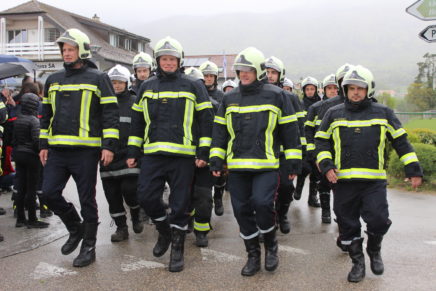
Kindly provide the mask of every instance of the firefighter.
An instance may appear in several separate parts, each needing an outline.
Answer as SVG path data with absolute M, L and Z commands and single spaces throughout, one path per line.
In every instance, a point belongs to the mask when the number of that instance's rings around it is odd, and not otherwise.
M 259 233 L 263 233 L 265 249 L 265 269 L 272 272 L 278 267 L 279 261 L 277 254 L 278 246 L 276 235 L 274 207 L 274 197 L 279 181 L 279 165 L 280 145 L 284 145 L 285 165 L 289 180 L 293 178 L 301 171 L 301 146 L 296 116 L 289 99 L 280 88 L 264 82 L 264 54 L 254 47 L 249 47 L 238 54 L 235 60 L 234 69 L 240 81 L 239 86 L 225 95 L 224 99 L 215 117 L 211 151 L 210 156 L 210 166 L 214 176 L 221 176 L 225 161 L 229 171 L 228 182 L 232 205 L 248 255 L 248 259 L 240 274 L 244 276 L 252 276 L 260 270 L 260 254 Z
M 127 163 L 129 167 L 136 167 L 138 161 L 141 160 L 141 168 L 137 192 L 139 202 L 147 214 L 154 222 L 159 233 L 158 240 L 153 250 L 153 255 L 159 257 L 165 254 L 171 243 L 171 251 L 169 267 L 169 272 L 179 272 L 183 270 L 184 264 L 184 242 L 189 219 L 190 191 L 194 176 L 195 167 L 203 168 L 207 165 L 210 146 L 213 117 L 212 105 L 202 85 L 183 73 L 181 69 L 183 64 L 184 54 L 181 44 L 170 36 L 158 41 L 154 50 L 157 66 L 156 75 L 142 85 L 136 101 L 133 106 L 133 116 L 128 145 L 129 150 Z M 169 184 L 171 191 L 169 199 L 169 206 L 171 210 L 168 216 L 164 206 L 161 201 L 165 183 Z
M 140 87 L 143 82 L 151 77 L 153 72 L 155 69 L 155 64 L 152 58 L 149 54 L 143 52 L 139 52 L 133 59 L 132 66 L 133 67 L 135 80 L 132 89 L 135 93 L 136 95 L 139 91 Z
M 308 205 L 312 207 L 321 207 L 317 195 L 317 191 L 318 183 L 320 179 L 319 171 L 318 170 L 308 155 L 306 155 L 303 163 L 303 167 L 302 174 L 298 176 L 296 188 L 294 193 L 294 197 L 296 200 L 300 200 L 306 177 L 310 174 L 309 194 L 308 201 Z M 320 96 L 318 95 L 318 91 L 319 83 L 314 77 L 308 77 L 302 80 L 303 100 L 304 113 L 306 116 L 310 106 L 321 100 Z
M 119 134 L 118 128 L 119 114 L 117 99 L 114 95 L 112 86 L 107 74 L 97 70 L 96 66 L 91 60 L 90 42 L 88 36 L 77 29 L 68 29 L 57 40 L 64 62 L 64 69 L 50 75 L 46 81 L 43 102 L 43 116 L 41 120 L 40 145 L 40 159 L 44 167 L 43 194 L 50 209 L 61 218 L 70 234 L 68 240 L 62 247 L 62 254 L 67 255 L 74 251 L 82 240 L 80 254 L 74 259 L 73 266 L 78 267 L 84 267 L 95 261 L 95 251 L 98 222 L 96 195 L 97 168 L 99 159 L 104 166 L 110 165 L 118 142 Z M 77 185 L 83 223 L 73 204 L 66 201 L 62 194 L 64 188 L 71 175 Z
M 109 212 L 117 227 L 116 232 L 111 235 L 111 242 L 119 242 L 128 239 L 129 235 L 127 224 L 126 212 L 124 206 L 124 201 L 130 209 L 133 231 L 140 234 L 143 230 L 143 224 L 139 217 L 139 213 L 140 207 L 137 201 L 136 190 L 139 171 L 139 167 L 128 168 L 126 164 L 127 154 L 127 144 L 131 120 L 131 108 L 136 98 L 129 89 L 129 83 L 130 73 L 128 69 L 120 65 L 117 65 L 109 70 L 108 74 L 113 86 L 116 95 L 120 113 L 119 126 L 119 133 L 120 137 L 119 146 L 110 165 L 106 166 L 100 165 L 100 174 L 105 195 L 109 205 Z
M 284 90 L 288 91 L 289 92 L 293 92 L 294 86 L 293 82 L 291 82 L 293 81 L 287 78 L 285 78 L 282 84 Z
M 362 248 L 362 243 L 360 217 L 365 221 L 367 228 L 366 232 L 368 236 L 366 251 L 370 259 L 371 271 L 378 276 L 384 273 L 384 266 L 381 255 L 381 246 L 383 237 L 391 226 L 389 215 L 386 189 L 385 152 L 386 139 L 388 139 L 404 164 L 406 176 L 411 179 L 413 188 L 421 185 L 423 173 L 414 150 L 408 141 L 406 132 L 392 110 L 385 106 L 372 101 L 375 90 L 375 85 L 372 73 L 367 69 L 361 66 L 355 66 L 343 78 L 342 86 L 343 92 L 346 97 L 344 104 L 331 108 L 324 117 L 315 138 L 318 164 L 323 175 L 334 185 L 334 210 L 341 233 L 342 244 L 348 245 L 348 252 L 353 264 L 352 268 L 348 275 L 348 282 L 360 282 L 365 276 L 365 260 Z
M 232 90 L 233 89 L 237 86 L 235 82 L 233 80 L 229 79 L 225 81 L 222 86 L 223 90 L 224 94 L 225 93 Z
M 277 221 L 280 231 L 285 234 L 290 232 L 291 227 L 287 215 L 291 203 L 293 199 L 292 195 L 295 189 L 293 181 L 288 179 L 285 165 L 286 163 L 284 154 L 282 151 L 280 158 L 281 165 L 279 170 L 280 176 L 280 181 L 277 193 L 277 199 L 275 203 L 275 207 L 277 214 Z M 273 56 L 271 56 L 265 60 L 265 66 L 268 83 L 281 87 L 282 87 L 285 80 L 285 68 L 283 62 L 279 59 Z M 304 114 L 298 96 L 290 92 L 286 91 L 284 93 L 290 100 L 297 117 L 299 128 L 299 133 L 301 137 L 301 144 L 305 146 L 305 140 L 303 137 Z
M 314 154 L 315 150 L 314 137 L 316 132 L 318 128 L 321 123 L 321 120 L 318 116 L 320 110 L 325 102 L 331 98 L 338 96 L 338 86 L 335 74 L 332 74 L 325 77 L 322 83 L 324 94 L 325 99 L 320 101 L 309 107 L 304 128 L 305 128 L 305 136 L 307 140 L 307 149 L 306 154 L 311 164 L 315 163 L 315 156 Z M 325 178 L 321 177 L 318 187 L 320 197 L 322 213 L 321 218 L 323 223 L 331 224 L 330 197 L 330 191 L 329 182 Z
M 218 75 L 219 71 L 218 66 L 214 63 L 210 61 L 205 61 L 207 62 L 202 63 L 199 68 L 202 73 L 204 77 L 204 83 L 207 89 L 210 99 L 215 100 L 218 105 L 216 108 L 221 104 L 224 94 L 222 91 L 217 88 L 218 84 Z M 224 192 L 226 183 L 226 179 L 224 175 L 215 179 L 213 201 L 214 199 L 214 211 L 217 216 L 223 216 L 224 210 L 222 199 Z

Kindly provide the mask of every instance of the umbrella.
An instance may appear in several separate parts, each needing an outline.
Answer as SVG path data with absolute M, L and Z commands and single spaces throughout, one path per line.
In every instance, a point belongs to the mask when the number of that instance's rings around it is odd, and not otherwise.
M 23 74 L 28 73 L 34 72 L 38 69 L 33 62 L 29 60 L 22 58 L 14 56 L 8 55 L 0 55 L 0 79 L 3 79 Z

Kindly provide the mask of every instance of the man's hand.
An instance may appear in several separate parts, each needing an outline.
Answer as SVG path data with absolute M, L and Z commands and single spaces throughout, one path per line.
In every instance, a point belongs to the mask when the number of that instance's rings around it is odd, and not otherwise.
M 112 162 L 114 155 L 114 153 L 113 152 L 106 149 L 103 149 L 101 153 L 101 161 L 103 162 L 103 166 L 107 166 Z
M 411 177 L 410 180 L 413 188 L 416 189 L 422 184 L 422 177 Z
M 288 177 L 289 180 L 293 180 L 298 176 L 295 174 L 290 174 Z
M 43 166 L 45 166 L 48 158 L 48 150 L 46 149 L 42 149 L 39 154 L 40 160 Z
M 207 164 L 207 162 L 203 160 L 197 159 L 196 158 L 195 163 L 196 167 L 201 168 L 205 167 Z
M 221 175 L 221 171 L 212 171 L 213 176 L 216 177 L 220 177 Z
M 130 158 L 126 160 L 126 165 L 127 163 L 128 168 L 135 168 L 137 165 L 136 159 L 132 158 Z
M 334 184 L 336 184 L 338 179 L 336 173 L 340 172 L 336 169 L 330 169 L 326 174 L 326 179 L 327 177 L 328 181 Z

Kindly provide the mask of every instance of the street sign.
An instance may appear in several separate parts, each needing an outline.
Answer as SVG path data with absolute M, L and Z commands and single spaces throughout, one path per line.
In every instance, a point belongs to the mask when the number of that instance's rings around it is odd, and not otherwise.
M 407 8 L 406 7 L 406 12 L 422 20 L 428 21 L 435 20 L 436 20 L 436 0 L 418 0 L 413 4 Z
M 431 25 L 419 33 L 419 37 L 430 43 L 432 42 L 436 42 L 436 25 Z

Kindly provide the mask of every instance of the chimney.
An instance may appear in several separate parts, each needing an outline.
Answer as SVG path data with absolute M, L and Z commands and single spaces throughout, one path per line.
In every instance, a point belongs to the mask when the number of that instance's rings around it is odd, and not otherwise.
M 100 17 L 97 16 L 97 14 L 94 14 L 93 18 L 92 16 L 92 20 L 96 22 L 100 22 Z

